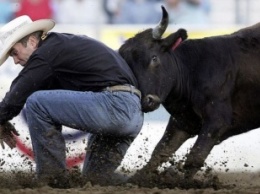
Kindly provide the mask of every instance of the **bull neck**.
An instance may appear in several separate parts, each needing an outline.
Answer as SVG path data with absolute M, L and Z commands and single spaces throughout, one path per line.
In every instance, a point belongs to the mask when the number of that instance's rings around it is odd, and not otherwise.
M 190 84 L 190 79 L 188 71 L 184 64 L 180 54 L 179 56 L 179 54 L 178 50 L 176 50 L 171 52 L 171 56 L 169 56 L 173 58 L 174 67 L 173 68 L 174 80 L 175 80 L 172 87 L 171 93 L 173 92 L 174 95 L 178 95 L 175 97 L 179 98 L 182 98 L 183 94 L 186 97 L 189 90 Z

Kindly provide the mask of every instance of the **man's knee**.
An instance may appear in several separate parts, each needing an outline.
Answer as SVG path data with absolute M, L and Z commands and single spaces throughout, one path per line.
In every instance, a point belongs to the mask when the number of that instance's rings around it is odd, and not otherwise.
M 39 92 L 35 92 L 29 96 L 26 101 L 26 107 L 28 108 L 32 108 L 30 107 L 35 105 L 33 104 L 36 104 L 38 102 L 37 97 L 38 99 L 38 95 L 37 94 L 35 94 Z
M 36 107 L 39 107 L 39 102 L 43 101 L 39 98 L 41 98 L 41 91 L 36 91 L 38 92 L 35 92 L 28 97 L 26 101 L 26 113 L 30 112 L 34 110 L 35 110 Z

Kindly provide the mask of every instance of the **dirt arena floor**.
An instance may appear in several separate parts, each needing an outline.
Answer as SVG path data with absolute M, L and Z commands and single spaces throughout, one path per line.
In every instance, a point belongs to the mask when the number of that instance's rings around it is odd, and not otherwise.
M 144 177 L 134 183 L 128 183 L 118 186 L 105 186 L 93 185 L 89 182 L 80 186 L 75 183 L 73 188 L 67 189 L 56 189 L 46 186 L 40 186 L 32 185 L 31 179 L 31 175 L 26 173 L 8 173 L 0 172 L 0 194 L 56 194 L 60 193 L 68 194 L 66 193 L 81 194 L 145 194 L 167 194 L 171 193 L 180 194 L 200 194 L 204 193 L 206 194 L 217 193 L 224 194 L 229 193 L 244 194 L 253 194 L 260 193 L 260 173 L 248 173 L 244 172 L 238 173 L 219 173 L 205 177 L 204 175 L 193 182 L 188 184 L 185 180 L 167 176 L 166 173 L 160 181 L 156 183 Z

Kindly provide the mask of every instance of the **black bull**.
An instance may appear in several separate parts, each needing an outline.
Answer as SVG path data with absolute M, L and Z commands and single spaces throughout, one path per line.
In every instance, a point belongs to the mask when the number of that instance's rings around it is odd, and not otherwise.
M 229 35 L 214 36 L 201 39 L 185 40 L 187 37 L 186 30 L 180 29 L 164 38 L 162 36 L 166 29 L 168 24 L 168 12 L 162 7 L 163 15 L 159 24 L 153 29 L 148 29 L 141 32 L 129 39 L 120 47 L 119 52 L 129 65 L 133 71 L 139 83 L 139 88 L 142 93 L 142 105 L 144 112 L 154 111 L 161 103 L 171 115 L 165 132 L 155 149 L 148 164 L 139 172 L 147 170 L 155 170 L 158 166 L 169 159 L 172 155 L 187 139 L 199 135 L 188 155 L 183 168 L 186 176 L 193 177 L 196 173 L 203 166 L 206 159 L 215 145 L 232 136 L 240 134 L 259 127 L 260 125 L 260 24 L 245 28 Z M 183 42 L 179 43 L 181 39 Z

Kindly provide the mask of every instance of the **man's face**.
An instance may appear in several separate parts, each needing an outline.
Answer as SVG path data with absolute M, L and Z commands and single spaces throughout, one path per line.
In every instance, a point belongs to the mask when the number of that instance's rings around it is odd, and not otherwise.
M 14 58 L 13 59 L 15 64 L 20 64 L 21 66 L 25 66 L 25 65 L 33 52 L 36 50 L 37 46 L 36 41 L 35 43 L 34 37 L 30 37 L 27 42 L 27 44 L 26 46 L 19 42 L 20 43 L 17 43 L 11 48 L 10 53 L 9 55 Z

